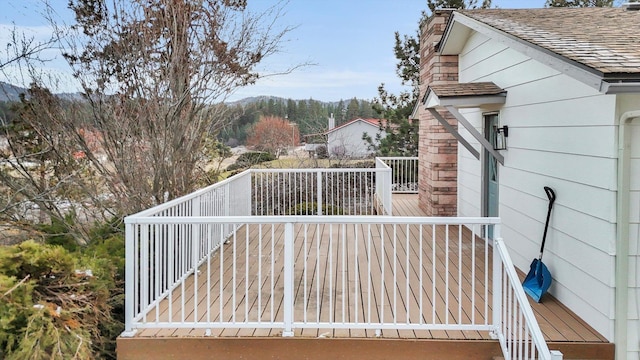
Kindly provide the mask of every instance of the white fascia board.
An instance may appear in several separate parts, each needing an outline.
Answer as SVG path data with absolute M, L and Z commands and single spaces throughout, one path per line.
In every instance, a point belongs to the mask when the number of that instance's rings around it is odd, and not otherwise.
M 479 107 L 483 105 L 498 104 L 505 104 L 506 100 L 506 94 L 502 95 L 467 96 L 440 98 L 432 91 L 430 89 L 424 102 L 425 108 L 431 108 L 452 106 L 458 108 L 464 108 Z
M 442 99 L 440 101 L 440 105 L 445 107 L 450 106 L 457 108 L 462 108 L 479 107 L 483 105 L 494 104 L 505 104 L 506 100 L 506 96 L 502 95 L 487 95 L 485 96 L 471 96 L 453 97 Z
M 501 43 L 508 47 L 520 52 L 529 57 L 577 80 L 601 92 L 603 91 L 603 74 L 598 71 L 562 56 L 540 46 L 531 43 L 459 13 L 454 11 L 453 23 L 449 28 L 446 34 L 443 36 L 440 51 L 443 55 L 458 55 L 462 49 L 459 45 L 460 40 L 455 38 L 464 35 L 462 31 L 457 29 L 458 24 L 463 25 L 469 29 L 475 31 Z M 451 46 L 447 44 L 450 39 L 455 39 Z

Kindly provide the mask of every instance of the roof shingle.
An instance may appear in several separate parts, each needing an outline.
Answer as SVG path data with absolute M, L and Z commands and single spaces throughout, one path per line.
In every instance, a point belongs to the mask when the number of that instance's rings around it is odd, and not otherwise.
M 470 96 L 483 96 L 504 94 L 507 92 L 492 82 L 477 82 L 473 83 L 460 83 L 456 84 L 430 85 L 429 88 L 440 98 Z
M 479 10 L 463 10 L 458 12 L 464 15 L 518 38 L 541 47 L 605 74 L 640 74 L 640 11 L 629 11 L 622 8 L 543 8 L 541 9 L 523 9 L 505 10 L 501 9 Z

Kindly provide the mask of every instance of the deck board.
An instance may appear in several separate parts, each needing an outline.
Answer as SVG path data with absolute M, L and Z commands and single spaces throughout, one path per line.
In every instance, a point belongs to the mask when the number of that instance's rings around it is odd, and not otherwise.
M 437 322 L 483 320 L 485 307 L 491 310 L 491 293 L 485 295 L 482 284 L 491 282 L 491 277 L 484 269 L 491 271 L 491 249 L 484 248 L 484 241 L 475 241 L 467 228 L 450 228 L 450 244 L 444 244 L 440 239 L 444 238 L 443 229 L 437 227 L 435 236 L 429 227 L 396 226 L 397 242 L 391 241 L 394 230 L 392 226 L 374 226 L 308 225 L 298 224 L 293 227 L 296 238 L 294 249 L 295 308 L 294 315 L 297 322 L 306 317 L 314 322 L 318 316 L 321 321 L 345 321 L 366 320 L 373 322 L 395 320 L 402 324 L 408 315 L 414 322 L 417 315 L 429 323 L 435 315 Z M 240 228 L 234 237 L 200 267 L 200 272 L 188 278 L 146 316 L 150 319 L 169 320 L 169 304 L 171 300 L 171 320 L 182 320 L 181 299 L 196 305 L 198 320 L 221 320 L 218 314 L 222 307 L 223 321 L 231 321 L 234 315 L 252 321 L 282 321 L 284 271 L 277 264 L 284 255 L 284 226 L 264 226 L 259 234 L 257 226 Z M 550 295 L 540 304 L 530 301 L 547 341 L 588 342 L 607 342 L 604 338 Z M 486 332 L 470 331 L 382 330 L 382 337 L 414 339 L 490 339 Z M 377 336 L 375 330 L 296 328 L 294 336 L 311 337 L 343 337 L 360 338 Z M 281 335 L 281 329 L 260 328 L 210 329 L 210 337 L 264 337 Z M 395 194 L 393 214 L 400 216 L 425 216 L 418 206 L 417 196 Z M 140 329 L 135 337 L 181 337 L 204 336 L 205 329 Z M 187 322 L 196 316 L 191 305 L 183 316 Z M 393 307 L 394 302 L 400 308 L 409 308 L 409 315 L 403 314 Z M 455 310 L 445 308 L 446 298 Z M 434 250 L 436 273 L 432 276 Z M 447 250 L 450 256 L 448 263 L 443 255 Z M 457 292 L 458 283 L 462 283 L 462 293 Z M 275 254 L 273 268 L 271 261 L 270 253 Z M 235 253 L 235 269 L 230 258 Z M 242 296 L 233 296 L 237 288 Z M 410 241 L 421 237 L 426 241 Z M 418 260 L 422 253 L 422 269 Z M 206 273 L 213 274 L 207 282 Z M 458 312 L 458 301 L 463 305 Z M 369 232 L 372 237 L 361 236 Z M 220 269 L 223 273 L 221 284 Z

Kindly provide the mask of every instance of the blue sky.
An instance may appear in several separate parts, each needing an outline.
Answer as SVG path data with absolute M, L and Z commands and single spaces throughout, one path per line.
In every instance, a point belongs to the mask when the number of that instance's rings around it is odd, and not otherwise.
M 412 35 L 416 32 L 421 11 L 426 9 L 426 0 L 290 0 L 285 9 L 286 13 L 280 20 L 281 25 L 296 26 L 295 30 L 290 33 L 281 53 L 266 60 L 260 69 L 265 73 L 276 72 L 295 64 L 310 62 L 316 64 L 297 70 L 291 74 L 266 78 L 251 86 L 238 90 L 229 100 L 234 100 L 249 96 L 270 95 L 298 99 L 313 99 L 327 101 L 352 98 L 373 99 L 377 94 L 377 87 L 383 82 L 393 93 L 402 88 L 395 74 L 396 59 L 393 54 L 394 32 Z M 40 0 L 0 0 L 0 44 L 6 43 L 7 27 L 15 24 L 18 28 L 35 37 L 45 36 L 49 30 L 39 8 Z M 49 71 L 67 78 L 60 85 L 60 91 L 73 91 L 73 81 L 69 79 L 64 64 L 53 51 L 46 55 L 53 60 L 46 65 Z M 494 0 L 493 5 L 503 8 L 535 8 L 544 6 L 545 0 Z M 48 0 L 61 17 L 70 20 L 71 16 L 65 8 L 67 0 Z M 249 0 L 250 5 L 259 8 L 275 2 L 270 0 Z M 4 78 L 0 79 L 18 84 L 21 80 L 16 77 Z

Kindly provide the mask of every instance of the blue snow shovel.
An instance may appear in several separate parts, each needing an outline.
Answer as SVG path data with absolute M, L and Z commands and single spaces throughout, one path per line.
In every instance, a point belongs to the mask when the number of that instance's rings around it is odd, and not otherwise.
M 545 185 L 544 189 L 549 200 L 548 210 L 539 257 L 533 260 L 530 266 L 530 270 L 523 282 L 524 291 L 534 300 L 539 303 L 541 298 L 546 292 L 550 286 L 552 281 L 551 274 L 546 266 L 542 263 L 542 258 L 550 217 L 553 205 L 556 198 L 554 191 Z

